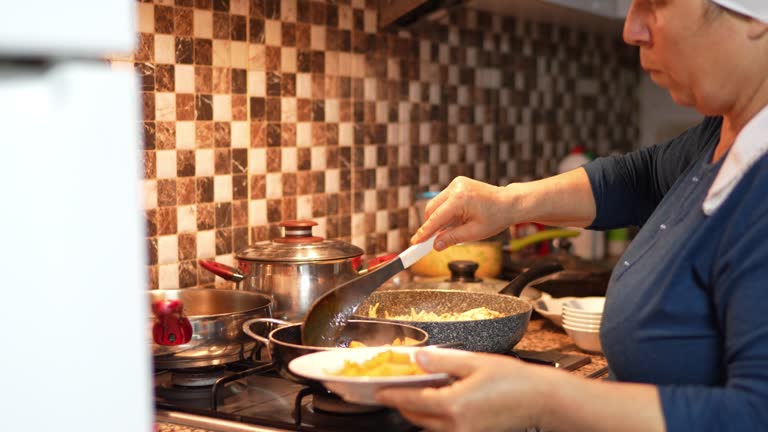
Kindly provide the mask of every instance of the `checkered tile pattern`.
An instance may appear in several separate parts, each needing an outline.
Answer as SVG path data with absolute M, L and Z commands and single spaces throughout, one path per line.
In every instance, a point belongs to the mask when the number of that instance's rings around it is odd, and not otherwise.
M 304 0 L 162 0 L 138 3 L 137 50 L 130 55 L 110 58 L 115 67 L 134 67 L 142 83 L 145 171 L 143 180 L 151 288 L 210 286 L 215 278 L 196 264 L 199 258 L 213 258 L 225 264 L 235 264 L 235 253 L 249 244 L 282 235 L 278 222 L 291 219 L 317 220 L 316 235 L 348 241 L 364 248 L 369 255 L 403 250 L 414 228 L 413 197 L 417 192 L 444 188 L 455 176 L 464 175 L 499 184 L 553 174 L 557 162 L 577 143 L 599 154 L 630 149 L 637 140 L 635 89 L 639 78 L 633 51 L 622 46 L 620 40 L 520 18 L 502 18 L 471 10 L 458 10 L 443 18 L 398 31 L 378 31 L 375 0 L 343 0 L 323 2 Z

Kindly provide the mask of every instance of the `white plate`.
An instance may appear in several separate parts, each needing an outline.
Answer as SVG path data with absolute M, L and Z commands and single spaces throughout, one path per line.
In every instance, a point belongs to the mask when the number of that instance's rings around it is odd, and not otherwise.
M 436 387 L 447 385 L 451 380 L 447 374 L 440 373 L 406 376 L 374 377 L 360 377 L 338 376 L 328 373 L 340 370 L 343 366 L 345 360 L 361 363 L 384 351 L 390 350 L 401 353 L 409 353 L 412 358 L 416 351 L 426 348 L 414 347 L 371 347 L 351 349 L 322 351 L 302 356 L 291 361 L 288 366 L 290 371 L 295 374 L 303 377 L 321 382 L 327 389 L 349 402 L 366 405 L 379 405 L 375 399 L 375 394 L 379 389 L 387 387 Z
M 537 300 L 531 302 L 534 310 L 557 325 L 562 327 L 562 305 L 564 302 L 577 298 L 575 297 L 552 298 L 550 294 L 546 293 L 542 293 L 541 297 Z

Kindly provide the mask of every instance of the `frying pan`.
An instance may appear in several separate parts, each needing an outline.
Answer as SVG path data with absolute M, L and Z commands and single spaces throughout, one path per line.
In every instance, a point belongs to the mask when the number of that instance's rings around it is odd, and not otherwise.
M 291 360 L 300 356 L 320 351 L 336 349 L 345 349 L 353 339 L 368 346 L 380 346 L 390 344 L 397 338 L 410 338 L 416 341 L 415 346 L 421 346 L 426 345 L 429 338 L 428 334 L 423 330 L 406 324 L 391 322 L 381 322 L 370 320 L 350 320 L 344 328 L 334 347 L 324 347 L 303 345 L 301 335 L 301 323 L 293 323 L 271 318 L 257 318 L 243 322 L 242 329 L 246 334 L 264 344 L 268 347 L 273 364 L 280 375 L 288 379 L 301 384 L 310 385 L 320 384 L 292 374 L 287 367 Z M 268 323 L 277 324 L 282 326 L 271 331 L 266 338 L 252 331 L 251 326 L 257 323 Z
M 539 262 L 522 273 L 497 293 L 484 293 L 450 290 L 402 290 L 380 291 L 372 293 L 360 306 L 353 317 L 357 319 L 374 319 L 379 321 L 405 324 L 420 328 L 429 334 L 429 344 L 462 343 L 461 348 L 471 351 L 488 352 L 508 352 L 521 340 L 528 324 L 532 310 L 530 303 L 518 297 L 523 288 L 531 282 L 544 276 L 562 270 L 562 266 L 556 262 Z M 503 313 L 502 317 L 491 319 L 482 319 L 463 321 L 430 321 L 392 320 L 385 318 L 387 312 L 390 316 L 409 315 L 411 310 L 433 312 L 437 314 L 448 313 L 459 313 L 479 307 L 484 307 Z M 377 317 L 368 317 L 369 307 L 378 304 Z

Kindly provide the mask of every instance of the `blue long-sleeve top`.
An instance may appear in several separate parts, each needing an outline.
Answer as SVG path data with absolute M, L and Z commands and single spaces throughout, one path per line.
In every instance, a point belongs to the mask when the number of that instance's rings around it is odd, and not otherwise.
M 643 226 L 619 261 L 610 280 L 601 328 L 602 347 L 614 376 L 621 381 L 657 384 L 667 431 L 768 431 L 768 156 L 763 156 L 750 168 L 718 210 L 708 217 L 702 210 L 702 203 L 722 163 L 709 163 L 719 136 L 722 118 L 707 118 L 699 125 L 667 143 L 621 156 L 598 159 L 585 166 L 596 202 L 597 216 L 590 228 L 602 229 L 633 225 Z

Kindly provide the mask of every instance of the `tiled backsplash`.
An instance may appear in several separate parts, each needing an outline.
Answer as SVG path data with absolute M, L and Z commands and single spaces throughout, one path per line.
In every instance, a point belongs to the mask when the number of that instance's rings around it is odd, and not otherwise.
M 315 235 L 346 240 L 364 248 L 370 255 L 404 249 L 413 227 L 411 206 L 415 192 L 444 188 L 454 176 L 464 175 L 499 184 L 548 176 L 572 146 L 579 144 L 599 154 L 632 148 L 637 140 L 637 86 L 639 75 L 634 50 L 624 46 L 619 37 L 608 37 L 517 17 L 502 18 L 471 10 L 455 10 L 448 16 L 397 32 L 378 32 L 375 0 L 343 0 L 324 2 L 301 0 L 169 0 L 137 3 L 138 48 L 132 56 L 111 59 L 116 66 L 133 66 L 141 77 L 144 118 L 144 183 L 151 288 L 208 286 L 215 278 L 196 264 L 199 258 L 213 258 L 232 265 L 235 253 L 251 243 L 282 235 L 278 222 L 293 219 L 315 219 Z

